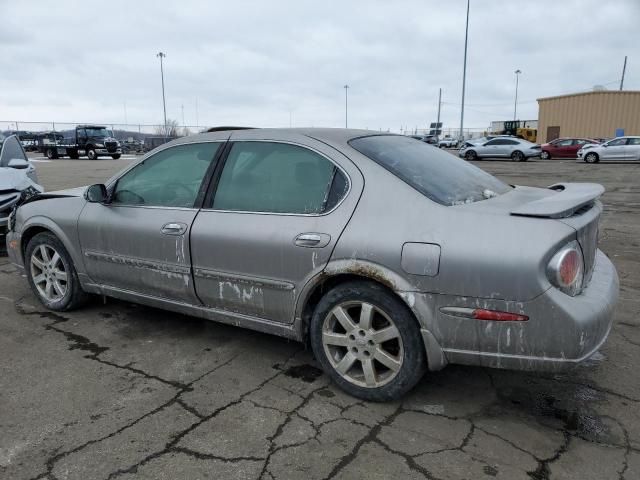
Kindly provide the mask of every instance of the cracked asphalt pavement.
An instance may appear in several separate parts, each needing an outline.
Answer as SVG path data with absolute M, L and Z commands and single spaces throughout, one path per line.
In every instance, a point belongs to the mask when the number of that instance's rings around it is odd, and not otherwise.
M 601 351 L 589 363 L 561 376 L 456 366 L 426 375 L 415 391 L 396 403 L 369 404 L 347 396 L 330 383 L 303 345 L 280 338 L 114 300 L 95 299 L 88 307 L 61 315 L 44 310 L 4 256 L 0 260 L 0 479 L 330 479 L 626 479 L 640 479 L 640 241 L 640 165 L 608 164 L 589 165 L 555 160 L 520 163 L 485 161 L 477 164 L 511 183 L 545 186 L 561 180 L 600 182 L 607 188 L 599 245 L 615 262 L 621 279 L 621 296 L 611 335 Z M 59 160 L 37 165 L 39 177 L 48 190 L 101 181 L 130 160 L 77 161 Z

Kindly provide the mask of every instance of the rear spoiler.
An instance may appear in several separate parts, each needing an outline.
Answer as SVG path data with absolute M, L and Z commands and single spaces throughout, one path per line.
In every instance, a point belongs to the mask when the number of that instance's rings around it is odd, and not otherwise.
M 558 193 L 525 204 L 518 207 L 511 211 L 511 215 L 524 216 L 554 218 L 565 218 L 570 216 L 583 207 L 592 203 L 596 200 L 606 191 L 602 185 L 593 183 L 559 183 L 549 186 L 548 188 Z

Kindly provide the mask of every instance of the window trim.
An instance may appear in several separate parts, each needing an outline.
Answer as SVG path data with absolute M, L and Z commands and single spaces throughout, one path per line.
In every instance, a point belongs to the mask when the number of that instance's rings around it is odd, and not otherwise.
M 286 140 L 266 139 L 239 139 L 235 140 L 229 140 L 224 149 L 224 154 L 216 166 L 216 171 L 211 181 L 199 210 L 206 212 L 215 212 L 235 214 L 273 215 L 282 216 L 311 217 L 320 217 L 329 215 L 341 206 L 351 192 L 352 186 L 351 178 L 343 167 L 323 153 L 313 147 L 300 143 Z M 276 143 L 292 145 L 307 149 L 326 159 L 346 177 L 348 186 L 346 192 L 340 200 L 332 209 L 325 212 L 317 213 L 292 213 L 236 210 L 228 210 L 209 208 L 204 205 L 212 205 L 216 195 L 220 179 L 233 145 L 246 142 Z
M 115 208 L 137 208 L 194 211 L 200 210 L 213 174 L 214 175 L 217 164 L 221 162 L 222 156 L 229 142 L 228 138 L 223 140 L 211 140 L 192 142 L 186 142 L 169 145 L 169 143 L 163 145 L 156 151 L 155 149 L 140 160 L 107 181 L 106 187 L 110 200 L 119 181 L 132 170 L 146 161 L 167 150 L 176 147 L 209 143 L 217 143 L 221 144 L 213 158 L 211 163 L 205 172 L 192 207 L 176 207 L 152 205 L 136 205 L 114 204 L 109 201 L 108 206 Z

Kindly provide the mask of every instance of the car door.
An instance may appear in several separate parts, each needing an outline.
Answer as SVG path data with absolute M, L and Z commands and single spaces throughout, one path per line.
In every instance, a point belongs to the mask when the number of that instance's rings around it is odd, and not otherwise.
M 573 149 L 574 141 L 573 139 L 562 139 L 564 140 L 559 140 L 555 143 L 556 151 L 555 156 L 563 158 L 571 157 L 573 153 Z
M 626 150 L 627 138 L 617 138 L 605 143 L 600 150 L 601 152 L 599 157 L 603 160 L 624 160 Z
M 478 156 L 489 158 L 503 156 L 500 154 L 501 148 L 505 148 L 501 144 L 501 139 L 493 139 L 478 148 Z
M 293 321 L 297 295 L 308 281 L 323 270 L 359 199 L 364 184 L 360 172 L 346 157 L 322 143 L 297 134 L 273 140 L 265 139 L 260 131 L 233 132 L 229 151 L 216 186 L 194 222 L 191 235 L 191 244 L 196 290 L 199 297 L 208 307 L 276 322 L 289 323 Z
M 627 144 L 624 148 L 625 148 L 625 156 L 624 161 L 636 161 L 640 160 L 640 137 L 632 137 L 634 138 L 629 138 Z
M 214 163 L 222 142 L 204 142 L 171 146 L 152 155 L 130 169 L 109 186 L 111 200 L 107 204 L 87 203 L 79 218 L 78 226 L 80 243 L 87 273 L 94 283 L 110 287 L 187 303 L 199 304 L 192 281 L 189 236 L 192 223 L 198 211 L 195 207 L 198 196 L 202 197 L 203 180 Z

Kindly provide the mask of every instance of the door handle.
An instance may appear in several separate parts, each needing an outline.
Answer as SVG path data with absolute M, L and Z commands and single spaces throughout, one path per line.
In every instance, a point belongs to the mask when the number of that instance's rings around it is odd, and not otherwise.
M 311 248 L 320 248 L 324 247 L 329 244 L 331 238 L 330 235 L 321 233 L 302 233 L 295 237 L 294 242 L 296 246 Z
M 183 223 L 173 222 L 172 223 L 168 223 L 162 226 L 161 233 L 168 235 L 177 235 L 175 236 L 183 235 L 187 229 L 187 225 Z

